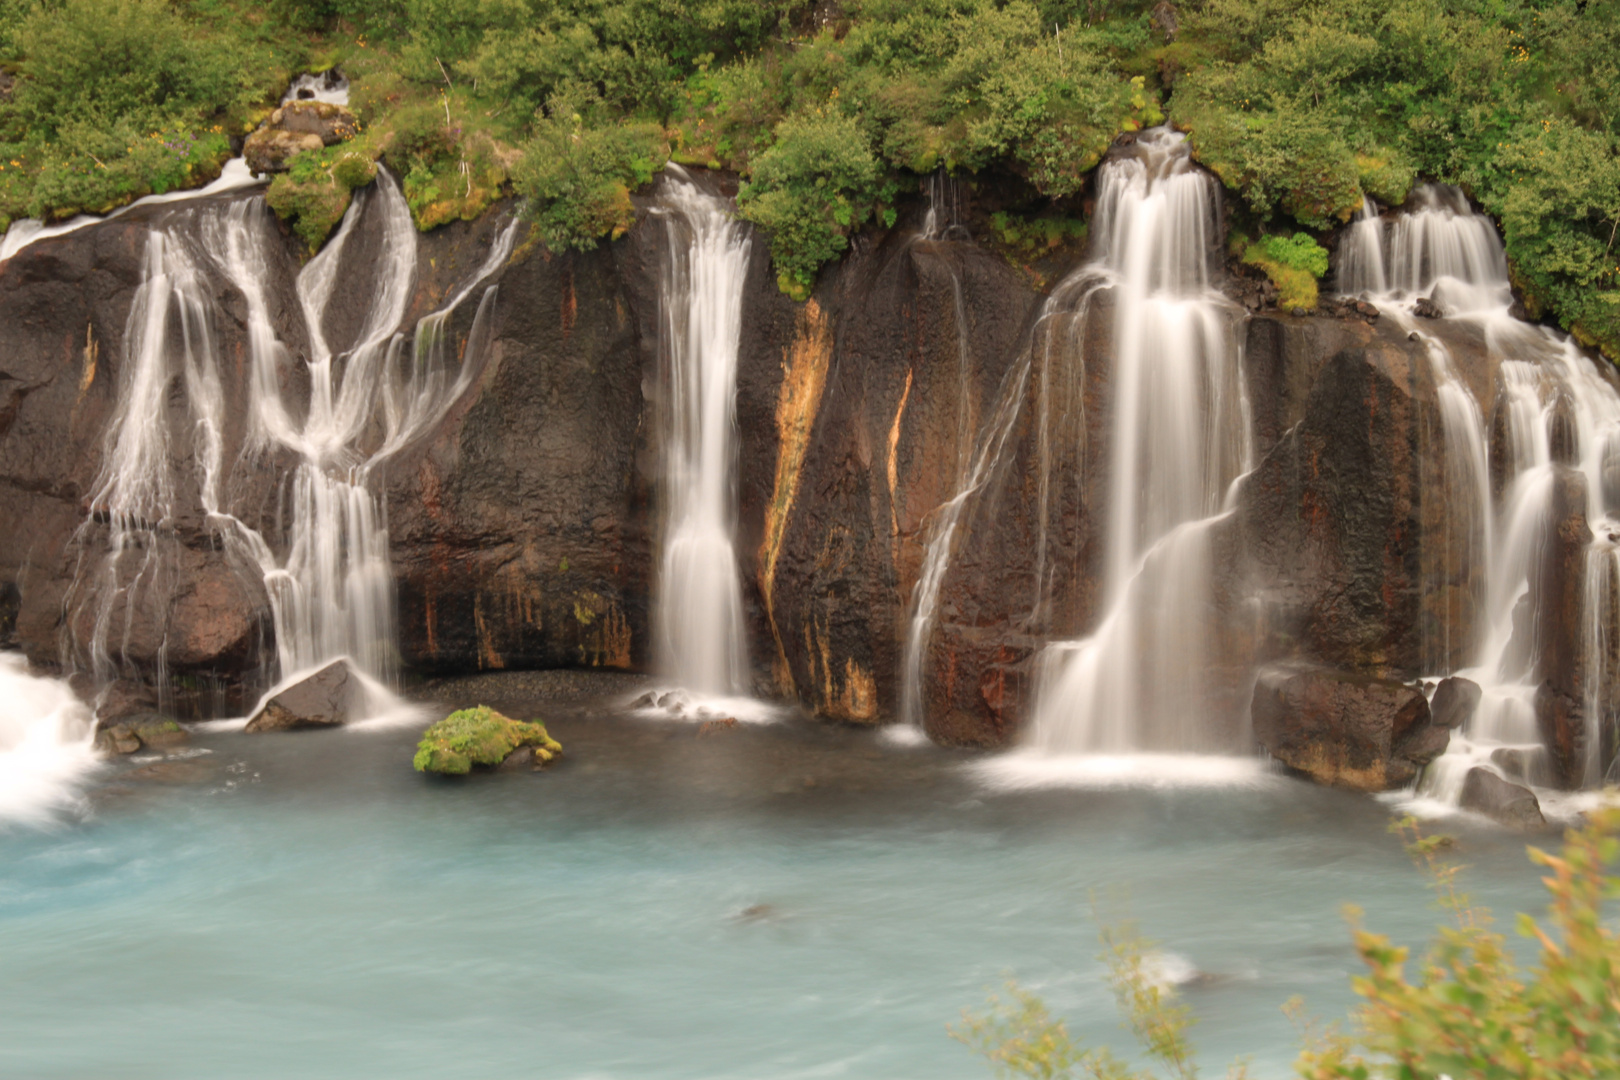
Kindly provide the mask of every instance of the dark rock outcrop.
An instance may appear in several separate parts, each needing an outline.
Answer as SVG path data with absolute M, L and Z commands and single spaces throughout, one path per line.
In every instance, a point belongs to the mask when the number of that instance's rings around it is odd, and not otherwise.
M 1545 547 L 1530 585 L 1529 604 L 1535 618 L 1533 651 L 1542 680 L 1535 698 L 1535 709 L 1555 785 L 1573 789 L 1581 785 L 1585 768 L 1586 729 L 1584 710 L 1584 614 L 1586 553 L 1593 537 L 1586 518 L 1587 487 L 1585 474 L 1566 466 L 1555 470 Z
M 1393 681 L 1297 664 L 1266 666 L 1256 677 L 1253 702 L 1254 739 L 1281 763 L 1322 783 L 1364 791 L 1390 790 L 1410 783 L 1421 767 L 1445 750 L 1450 731 L 1433 723 L 1422 690 Z
M 1482 698 L 1482 688 L 1469 679 L 1454 676 L 1441 680 L 1433 693 L 1430 703 L 1433 720 L 1436 725 L 1450 729 L 1461 729 L 1471 719 Z
M 271 697 L 250 720 L 245 729 L 247 734 L 313 728 L 329 728 L 344 725 L 360 703 L 361 687 L 345 660 L 337 660 Z
M 1488 768 L 1476 766 L 1470 770 L 1465 778 L 1459 804 L 1463 808 L 1486 816 L 1509 828 L 1521 831 L 1539 831 L 1547 827 L 1535 794 L 1528 789 L 1507 781 Z

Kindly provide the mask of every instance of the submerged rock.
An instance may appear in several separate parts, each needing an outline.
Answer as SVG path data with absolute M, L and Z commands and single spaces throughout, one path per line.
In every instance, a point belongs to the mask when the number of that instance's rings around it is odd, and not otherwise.
M 1280 664 L 1263 669 L 1256 682 L 1252 706 L 1254 738 L 1285 765 L 1321 783 L 1363 791 L 1389 790 L 1412 782 L 1420 768 L 1444 751 L 1451 732 L 1433 722 L 1428 702 L 1418 688 L 1390 680 L 1298 664 Z
M 350 714 L 358 703 L 360 685 L 352 676 L 347 662 L 340 659 L 275 695 L 252 717 L 245 730 L 251 733 L 340 726 L 348 721 Z
M 1448 729 L 1460 729 L 1471 719 L 1480 702 L 1482 695 L 1481 687 L 1469 679 L 1453 676 L 1442 680 L 1436 688 L 1430 702 L 1431 715 L 1435 724 Z
M 1467 773 L 1460 797 L 1460 806 L 1464 809 L 1482 814 L 1509 828 L 1524 831 L 1545 829 L 1546 823 L 1535 794 L 1527 788 L 1511 783 L 1487 768 L 1475 767 Z
M 550 737 L 544 725 L 537 721 L 524 722 L 511 719 L 483 705 L 455 712 L 428 728 L 419 742 L 413 762 L 416 771 L 465 776 L 475 767 L 489 769 L 543 768 L 561 754 L 562 747 Z

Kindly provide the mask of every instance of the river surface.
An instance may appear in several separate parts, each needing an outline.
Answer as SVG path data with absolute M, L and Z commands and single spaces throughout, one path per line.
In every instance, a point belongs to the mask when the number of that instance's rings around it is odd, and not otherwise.
M 440 698 L 547 717 L 568 758 L 549 771 L 438 780 L 411 771 L 416 728 L 249 736 L 233 731 L 199 732 L 177 756 L 140 755 L 105 767 L 80 811 L 53 827 L 0 830 L 0 1076 L 11 1078 L 638 1078 L 977 1078 L 991 1071 L 944 1030 L 1009 975 L 1042 995 L 1078 1036 L 1130 1051 L 1104 980 L 1090 895 L 1135 916 L 1164 949 L 1211 976 L 1182 991 L 1200 1021 L 1192 1036 L 1211 1075 L 1246 1053 L 1256 1077 L 1286 1077 L 1298 1040 L 1278 1006 L 1298 994 L 1318 1017 L 1341 1018 L 1353 1002 L 1347 979 L 1357 967 L 1341 905 L 1361 904 L 1371 926 L 1418 945 L 1440 916 L 1376 801 L 1262 773 L 1226 786 L 1117 787 L 996 793 L 975 777 L 973 753 L 886 744 L 870 732 L 791 721 L 700 735 L 694 725 L 620 716 L 539 679 L 504 675 L 439 688 Z M 1540 909 L 1545 898 L 1519 838 L 1453 824 L 1473 895 L 1499 912 Z

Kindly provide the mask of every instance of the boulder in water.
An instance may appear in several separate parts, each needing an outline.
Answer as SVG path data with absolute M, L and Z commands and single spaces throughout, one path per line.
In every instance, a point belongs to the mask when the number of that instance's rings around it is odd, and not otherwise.
M 100 753 L 109 755 L 134 753 L 144 748 L 163 749 L 183 744 L 190 739 L 187 733 L 174 719 L 155 713 L 148 712 L 136 714 L 115 723 L 102 723 L 95 734 L 94 747 Z
M 1445 317 L 1445 311 L 1431 297 L 1421 297 L 1414 303 L 1413 312 L 1417 317 L 1432 319 L 1436 319 Z
M 428 728 L 419 742 L 413 763 L 417 771 L 451 775 L 465 775 L 475 768 L 488 769 L 542 768 L 562 753 L 562 747 L 550 737 L 544 725 L 538 721 L 524 722 L 511 719 L 486 706 L 456 711 Z
M 257 733 L 308 728 L 328 728 L 344 725 L 357 705 L 361 689 L 357 680 L 353 678 L 347 662 L 339 659 L 271 697 L 249 722 L 245 730 L 249 733 Z
M 1362 791 L 1379 791 L 1402 787 L 1414 779 L 1419 769 L 1445 750 L 1450 731 L 1434 723 L 1425 697 L 1419 688 L 1371 676 L 1301 664 L 1278 664 L 1262 669 L 1257 679 L 1252 704 L 1254 737 L 1277 760 L 1321 783 Z
M 261 127 L 248 136 L 243 148 L 243 155 L 249 168 L 258 173 L 286 171 L 292 158 L 303 152 L 315 152 L 353 137 L 360 129 L 355 115 L 344 107 L 324 102 L 301 100 L 288 103 L 275 110 Z
M 1477 683 L 1465 678 L 1453 676 L 1442 680 L 1436 688 L 1430 702 L 1431 717 L 1436 725 L 1449 729 L 1460 729 L 1471 719 L 1482 698 L 1482 689 Z
M 1521 831 L 1532 831 L 1547 828 L 1536 795 L 1527 788 L 1509 782 L 1488 768 L 1476 766 L 1470 770 L 1465 778 L 1460 798 L 1460 807 L 1489 817 L 1507 827 Z

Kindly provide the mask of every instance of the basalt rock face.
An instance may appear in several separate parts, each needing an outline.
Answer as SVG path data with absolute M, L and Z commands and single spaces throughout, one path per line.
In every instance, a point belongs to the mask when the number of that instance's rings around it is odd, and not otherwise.
M 167 226 L 182 212 L 172 205 L 138 209 L 106 224 L 35 243 L 0 266 L 0 508 L 0 579 L 16 598 L 14 642 L 47 671 L 86 666 L 102 595 L 113 594 L 104 635 L 121 668 L 137 682 L 166 668 L 174 711 L 194 716 L 207 698 L 239 704 L 251 695 L 241 677 L 257 669 L 268 611 L 261 584 L 229 563 L 199 507 L 193 458 L 197 434 L 185 407 L 178 363 L 164 412 L 141 421 L 167 428 L 174 514 L 156 526 L 157 542 L 127 553 L 112 573 L 104 565 L 109 522 L 88 515 L 104 453 L 104 434 L 115 409 L 135 342 L 126 341 L 131 305 L 143 276 L 150 228 Z M 221 278 L 210 280 L 218 316 L 212 325 L 222 355 L 239 364 L 246 348 L 242 297 Z M 268 470 L 243 470 L 237 491 L 246 507 L 260 505 L 274 481 Z M 236 428 L 221 434 L 235 447 L 241 444 L 242 393 L 236 387 Z M 138 708 L 147 695 L 137 692 L 113 696 Z M 271 298 L 284 309 L 297 305 L 290 292 Z M 178 353 L 180 329 L 170 331 Z
M 1278 664 L 1262 668 L 1255 681 L 1253 707 L 1254 737 L 1275 759 L 1321 783 L 1363 791 L 1380 791 L 1409 784 L 1422 766 L 1444 751 L 1450 732 L 1433 721 L 1422 691 L 1406 684 L 1300 664 Z
M 1054 308 L 1024 273 L 967 239 L 922 240 L 912 219 L 886 234 L 863 234 L 803 305 L 777 291 L 763 238 L 756 235 L 745 287 L 737 392 L 737 550 L 756 686 L 839 722 L 878 723 L 896 716 L 908 619 L 932 527 L 979 463 L 989 432 L 1000 433 L 960 517 L 922 665 L 923 716 L 938 741 L 1003 746 L 1028 722 L 1040 649 L 1096 629 L 1109 475 L 1113 297 L 1103 289 Z M 649 667 L 658 555 L 659 271 L 668 237 L 660 219 L 647 215 L 626 238 L 583 253 L 555 254 L 525 243 L 491 275 L 481 347 L 468 347 L 482 291 L 460 306 L 444 330 L 471 368 L 467 392 L 425 434 L 377 469 L 371 484 L 384 498 L 396 586 L 399 659 L 408 673 L 567 666 Z M 1417 675 L 1459 665 L 1475 644 L 1437 631 L 1476 624 L 1477 571 L 1442 539 L 1466 504 L 1444 473 L 1434 365 L 1427 347 L 1389 320 L 1234 309 L 1250 408 L 1253 471 L 1236 487 L 1229 516 L 1212 526 L 1211 716 L 1235 750 L 1251 746 L 1249 724 L 1292 735 L 1277 745 L 1340 748 L 1330 781 L 1368 787 L 1403 782 L 1446 729 L 1403 719 Z M 76 668 L 95 627 L 80 557 L 105 551 L 108 525 L 87 513 L 126 354 L 125 332 L 151 226 L 187 212 L 185 203 L 147 209 L 28 248 L 0 270 L 0 627 L 44 667 Z M 247 710 L 265 687 L 274 650 L 268 601 L 256 571 L 232 564 L 197 505 L 193 430 L 179 377 L 168 397 L 177 516 L 165 525 L 165 580 L 116 608 L 123 708 L 189 715 Z M 246 305 L 223 277 L 210 283 L 230 421 L 224 435 L 231 511 L 275 539 L 286 460 L 244 461 Z M 499 213 L 423 234 L 405 329 L 471 278 L 506 219 Z M 1536 591 L 1534 638 L 1546 657 L 1578 655 L 1583 526 L 1571 509 Z M 1315 709 L 1312 721 L 1263 719 L 1252 673 L 1277 664 L 1307 665 L 1322 685 L 1368 687 L 1359 706 Z M 364 214 L 346 248 L 325 334 L 349 341 L 363 322 L 380 232 Z M 1579 757 L 1581 672 L 1549 662 L 1541 716 L 1563 776 Z M 308 349 L 293 289 L 298 241 L 280 247 L 271 321 L 293 355 L 280 376 L 297 403 Z M 1443 339 L 1484 416 L 1493 416 L 1496 373 L 1478 332 L 1444 319 L 1425 321 L 1423 333 Z

